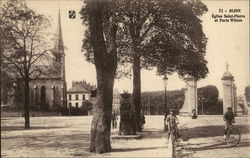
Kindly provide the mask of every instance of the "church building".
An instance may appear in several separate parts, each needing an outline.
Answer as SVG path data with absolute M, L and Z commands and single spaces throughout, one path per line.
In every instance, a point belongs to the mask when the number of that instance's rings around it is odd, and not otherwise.
M 65 56 L 63 40 L 62 34 L 61 21 L 60 12 L 59 10 L 58 19 L 58 26 L 56 36 L 57 36 L 52 54 L 53 54 L 52 58 L 52 62 L 51 66 L 57 71 L 51 74 L 45 74 L 41 75 L 38 79 L 30 81 L 30 109 L 32 110 L 51 111 L 58 111 L 61 109 L 66 107 L 67 102 L 66 98 L 66 94 L 67 86 L 65 78 Z M 19 104 L 19 106 L 23 106 L 24 99 L 23 98 L 23 87 L 22 80 L 20 80 L 16 85 L 16 95 L 15 99 L 16 104 Z

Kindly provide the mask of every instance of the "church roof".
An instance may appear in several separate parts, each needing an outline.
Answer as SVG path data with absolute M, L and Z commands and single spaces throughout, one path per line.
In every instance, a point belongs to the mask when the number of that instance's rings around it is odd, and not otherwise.
M 76 86 L 78 87 L 73 87 L 68 90 L 67 92 L 70 93 L 90 93 L 90 91 L 89 91 L 85 88 L 81 86 Z
M 35 72 L 31 74 L 33 75 L 28 76 L 32 79 L 30 80 L 37 79 L 35 80 L 44 79 L 53 79 L 51 80 L 58 79 L 56 80 L 61 79 L 61 76 L 58 70 L 58 69 L 53 68 L 53 66 L 49 65 L 33 65 L 31 68 L 30 72 L 34 71 Z M 10 72 L 9 75 L 11 75 L 13 78 L 20 79 L 23 77 L 19 74 L 21 73 L 14 73 Z
M 46 66 L 48 65 L 40 65 L 39 68 L 41 70 L 41 74 L 38 79 L 61 79 L 61 76 L 60 71 L 57 71 L 59 70 L 50 65 Z

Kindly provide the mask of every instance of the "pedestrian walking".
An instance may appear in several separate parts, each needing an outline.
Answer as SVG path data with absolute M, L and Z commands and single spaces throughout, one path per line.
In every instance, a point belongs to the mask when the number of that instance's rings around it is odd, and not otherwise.
M 112 114 L 112 128 L 115 129 L 117 128 L 117 119 L 118 119 L 116 114 L 117 113 L 113 111 Z

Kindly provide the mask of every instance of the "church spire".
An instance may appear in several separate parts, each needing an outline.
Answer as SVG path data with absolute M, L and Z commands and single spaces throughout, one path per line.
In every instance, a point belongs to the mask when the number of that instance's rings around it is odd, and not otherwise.
M 57 53 L 64 54 L 64 50 L 63 39 L 62 34 L 61 21 L 60 10 L 59 8 L 58 17 L 58 25 L 57 32 L 56 37 L 57 35 L 56 39 L 55 48 L 55 53 Z
M 55 65 L 59 66 L 60 64 L 60 69 L 58 71 L 59 75 L 60 73 L 60 78 L 65 81 L 65 58 L 64 47 L 62 34 L 61 19 L 60 13 L 60 9 L 59 8 L 58 15 L 58 24 L 57 28 L 55 44 L 54 49 L 54 53 L 53 51 L 54 57 L 54 65 Z

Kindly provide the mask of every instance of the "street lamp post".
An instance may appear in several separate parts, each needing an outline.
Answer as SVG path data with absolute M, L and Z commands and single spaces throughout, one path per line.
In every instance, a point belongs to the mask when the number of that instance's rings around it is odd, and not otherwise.
M 204 100 L 203 95 L 203 91 L 201 91 L 202 97 L 202 115 L 204 115 L 204 108 L 203 110 L 204 103 L 203 105 Z
M 166 94 L 166 88 L 168 83 L 168 79 L 166 75 L 164 75 L 163 79 L 163 83 L 165 90 L 165 94 L 164 107 L 165 111 L 164 118 L 164 131 L 168 130 L 167 129 L 166 126 L 166 122 L 165 124 L 166 120 L 166 115 L 168 111 L 167 110 L 166 99 L 167 101 Z

